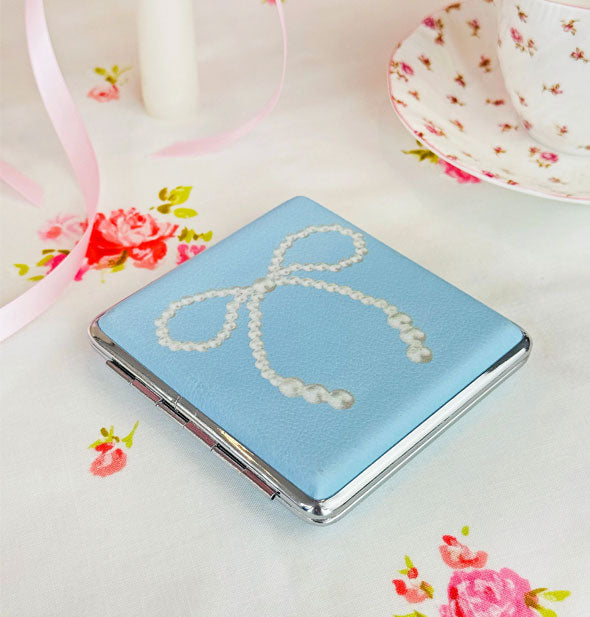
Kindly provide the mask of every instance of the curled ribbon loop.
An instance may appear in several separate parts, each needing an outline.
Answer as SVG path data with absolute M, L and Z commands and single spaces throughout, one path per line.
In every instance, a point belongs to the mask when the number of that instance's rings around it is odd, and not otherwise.
M 54 303 L 77 273 L 86 253 L 99 201 L 99 172 L 96 156 L 80 115 L 71 96 L 56 59 L 49 35 L 44 11 L 43 0 L 25 0 L 25 21 L 27 42 L 32 69 L 42 99 L 48 114 L 71 165 L 84 197 L 88 224 L 84 234 L 73 249 L 54 271 L 17 298 L 0 308 L 0 340 L 5 339 L 34 319 Z M 41 198 L 41 191 L 33 183 L 28 185 L 28 198 Z M 24 193 L 22 178 L 12 185 Z
M 266 276 L 258 279 L 249 286 L 209 290 L 171 302 L 167 309 L 154 321 L 159 344 L 175 351 L 193 351 L 204 352 L 222 345 L 236 328 L 239 309 L 244 302 L 249 312 L 248 333 L 255 365 L 263 378 L 267 380 L 286 397 L 302 397 L 308 404 L 326 403 L 335 409 L 349 409 L 354 403 L 354 396 L 346 390 L 340 389 L 330 390 L 320 384 L 308 384 L 296 377 L 285 377 L 280 375 L 270 366 L 262 338 L 262 314 L 260 306 L 265 297 L 279 286 L 288 285 L 310 287 L 332 293 L 337 293 L 381 310 L 385 314 L 387 325 L 398 330 L 400 339 L 407 344 L 406 355 L 409 360 L 416 363 L 428 363 L 432 358 L 432 351 L 423 344 L 427 336 L 423 331 L 413 326 L 412 318 L 385 300 L 373 297 L 350 287 L 316 279 L 290 275 L 294 272 L 330 271 L 336 272 L 362 261 L 368 251 L 362 234 L 338 224 L 332 225 L 310 226 L 296 233 L 287 235 L 274 252 Z M 179 310 L 192 304 L 212 298 L 229 296 L 233 298 L 227 303 L 224 323 L 216 335 L 205 341 L 180 341 L 170 338 L 168 323 Z M 305 238 L 313 233 L 336 232 L 353 239 L 354 254 L 333 264 L 321 263 L 295 263 L 288 265 L 283 264 L 286 252 L 297 240 Z

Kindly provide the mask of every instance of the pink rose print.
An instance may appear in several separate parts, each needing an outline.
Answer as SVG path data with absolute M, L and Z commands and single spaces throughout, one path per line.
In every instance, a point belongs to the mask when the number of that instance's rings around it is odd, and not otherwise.
M 540 167 L 549 168 L 553 164 L 558 162 L 559 158 L 557 154 L 549 151 L 541 151 L 539 147 L 533 146 L 529 148 L 529 157 Z
M 577 61 L 580 60 L 586 63 L 590 62 L 590 58 L 589 58 L 585 56 L 585 52 L 578 47 L 576 47 L 576 49 L 570 53 L 570 57 Z
M 507 153 L 505 152 L 507 151 L 500 146 L 495 146 L 493 149 L 495 153 L 498 157 L 499 154 Z
M 499 178 L 499 175 L 496 173 L 486 170 L 482 170 L 481 173 L 487 177 L 492 178 Z
M 434 124 L 431 120 L 424 119 L 426 131 L 427 130 L 434 135 L 439 136 L 446 137 L 446 135 L 443 129 Z
M 527 44 L 527 48 L 526 50 L 528 51 L 529 55 L 533 56 L 535 51 L 537 51 L 537 48 L 533 39 L 528 39 Z
M 488 556 L 484 551 L 473 552 L 465 545 L 461 543 L 454 537 L 449 535 L 442 536 L 444 544 L 439 547 L 439 550 L 444 562 L 451 567 L 456 569 L 460 569 L 472 567 L 475 568 L 481 568 L 485 566 Z
M 106 102 L 119 99 L 120 95 L 119 87 L 125 83 L 126 79 L 120 79 L 123 74 L 131 69 L 131 67 L 125 67 L 121 68 L 116 64 L 109 69 L 102 67 L 95 67 L 94 72 L 104 78 L 107 86 L 97 86 L 93 88 L 87 93 L 87 97 L 91 98 L 98 102 Z
M 399 62 L 392 59 L 390 63 L 390 73 L 396 76 L 398 80 L 401 80 L 407 82 L 409 81 L 408 76 L 414 76 L 414 71 L 410 65 L 405 62 Z
M 465 106 L 465 104 L 464 102 L 460 100 L 454 95 L 447 95 L 447 97 L 446 97 L 450 102 L 451 104 L 455 104 L 461 106 Z
M 523 52 L 528 52 L 532 57 L 537 49 L 534 40 L 530 39 L 525 43 L 522 35 L 518 29 L 513 26 L 510 30 L 511 37 L 515 44 L 515 48 Z
M 419 603 L 431 597 L 427 592 L 416 586 L 410 586 L 408 587 L 404 581 L 400 579 L 396 579 L 392 581 L 395 587 L 397 594 L 402 596 L 410 603 Z
M 522 43 L 523 39 L 523 38 L 519 30 L 514 27 L 510 28 L 510 33 L 512 38 L 515 43 Z
M 110 84 L 112 85 L 106 87 L 102 87 L 98 86 L 91 89 L 87 94 L 88 97 L 93 99 L 98 102 L 106 102 L 119 99 L 119 90 L 115 84 Z
M 118 271 L 123 270 L 126 263 L 132 263 L 135 267 L 153 269 L 159 265 L 168 252 L 167 245 L 177 233 L 179 225 L 159 220 L 149 213 L 143 213 L 133 208 L 113 210 L 110 214 L 99 213 L 94 222 L 85 258 L 75 278 L 79 282 L 90 269 Z M 27 279 L 38 282 L 62 263 L 69 253 L 69 249 L 55 248 L 67 239 L 72 243 L 80 238 L 87 226 L 87 222 L 72 214 L 60 214 L 46 222 L 38 231 L 39 237 L 53 247 L 42 250 L 42 257 L 34 266 L 43 270 Z M 182 206 L 189 198 L 192 186 L 178 186 L 174 189 L 162 188 L 157 195 L 162 203 L 149 209 L 164 215 L 171 215 L 183 219 L 195 217 L 198 213 L 191 208 Z M 191 244 L 199 240 L 206 243 L 211 240 L 213 231 L 199 232 L 185 226 L 177 236 L 177 241 L 185 248 L 178 248 L 177 264 L 203 251 L 206 246 Z M 32 268 L 25 263 L 16 263 L 19 276 L 25 276 Z
M 486 55 L 481 55 L 480 57 L 480 61 L 478 66 L 486 73 L 492 72 L 491 71 L 491 60 L 490 58 L 485 56 Z
M 479 183 L 480 179 L 456 167 L 451 163 L 438 157 L 435 153 L 428 149 L 423 147 L 423 144 L 419 141 L 417 141 L 418 148 L 411 150 L 401 150 L 405 154 L 413 155 L 417 157 L 419 161 L 427 161 L 439 165 L 443 170 L 446 175 L 456 180 L 459 184 L 474 183 Z M 454 159 L 458 158 L 451 155 L 447 155 L 447 158 Z M 457 121 L 461 127 L 462 127 L 461 123 Z
M 577 31 L 574 24 L 580 20 L 575 20 L 573 19 L 566 22 L 566 20 L 561 20 L 561 22 L 562 28 L 564 32 L 568 32 L 574 36 L 576 35 Z
M 160 223 L 149 214 L 142 214 L 133 207 L 126 211 L 122 209 L 112 211 L 108 217 L 102 212 L 98 213 L 94 223 L 86 256 L 87 264 L 98 268 L 107 268 L 124 263 L 127 258 L 131 258 L 135 267 L 154 269 L 158 262 L 167 254 L 166 240 L 172 237 L 179 226 L 168 223 Z
M 427 28 L 435 30 L 437 32 L 437 36 L 434 40 L 435 44 L 444 45 L 444 37 L 443 33 L 444 29 L 444 25 L 443 21 L 439 18 L 435 20 L 432 16 L 428 16 L 422 22 Z
M 177 248 L 177 255 L 176 262 L 178 265 L 187 261 L 193 257 L 197 255 L 206 249 L 206 245 L 189 245 L 184 243 L 180 243 Z
M 525 603 L 525 594 L 530 591 L 530 583 L 508 568 L 503 568 L 498 572 L 491 570 L 483 570 L 468 572 L 455 572 L 451 578 L 448 587 L 448 594 L 449 604 L 440 608 L 440 617 L 483 617 L 487 616 L 502 617 L 534 617 L 534 613 Z
M 568 134 L 569 131 L 567 126 L 565 125 L 555 125 L 556 131 L 559 136 L 563 136 L 567 134 Z
M 455 179 L 459 184 L 474 183 L 479 183 L 480 179 L 458 168 L 453 165 L 442 159 L 439 159 L 438 163 L 444 170 L 445 174 Z
M 521 7 L 517 5 L 516 7 L 518 16 L 521 21 L 525 23 L 527 22 L 528 16 L 521 8 Z
M 47 221 L 38 231 L 39 237 L 43 240 L 49 240 L 53 241 L 62 238 L 72 238 L 77 239 L 82 235 L 85 229 L 86 225 L 85 221 L 72 214 L 59 214 L 55 217 Z
M 430 58 L 423 54 L 421 54 L 418 58 L 423 65 L 428 69 L 426 70 L 432 70 L 431 66 L 431 62 Z
M 127 449 L 132 447 L 134 434 L 138 426 L 139 422 L 137 421 L 128 435 L 124 438 L 120 438 L 114 434 L 114 429 L 113 425 L 108 432 L 105 427 L 101 428 L 101 437 L 90 445 L 88 449 L 93 449 L 100 454 L 96 458 L 91 464 L 89 470 L 94 476 L 105 477 L 111 475 L 123 469 L 127 462 L 127 454 L 118 445 L 125 445 Z
M 542 160 L 547 161 L 551 163 L 556 163 L 558 160 L 558 155 L 554 153 L 546 151 L 545 152 L 541 152 L 540 157 Z
M 471 20 L 466 22 L 467 24 L 471 29 L 471 36 L 478 37 L 479 37 L 479 31 L 481 27 L 479 21 L 475 18 Z
M 47 274 L 48 273 L 52 271 L 65 259 L 67 255 L 63 253 L 59 253 L 55 255 L 45 264 L 49 267 L 48 268 Z
M 442 605 L 436 601 L 434 588 L 424 581 L 418 583 L 419 572 L 407 555 L 405 557 L 405 568 L 398 571 L 408 579 L 397 578 L 392 581 L 398 596 L 403 597 L 410 605 L 434 600 L 438 606 L 439 617 L 557 617 L 556 612 L 544 606 L 541 602 L 561 602 L 569 597 L 570 592 L 566 590 L 549 590 L 545 587 L 531 588 L 530 582 L 509 568 L 504 567 L 499 570 L 484 569 L 488 556 L 484 551 L 473 552 L 453 536 L 445 535 L 442 540 L 446 543 L 439 548 L 443 561 L 454 570 L 447 585 L 447 597 Z M 404 617 L 425 617 L 424 613 L 415 610 Z M 463 536 L 469 535 L 469 527 L 465 526 L 460 530 Z
M 542 91 L 545 92 L 545 91 L 549 92 L 553 95 L 556 95 L 563 94 L 563 90 L 560 89 L 560 83 L 556 83 L 549 86 L 545 84 L 543 84 Z
M 121 470 L 125 467 L 127 460 L 127 456 L 124 451 L 119 448 L 114 449 L 113 443 L 104 443 L 95 447 L 95 450 L 101 454 L 93 461 L 90 467 L 90 472 L 94 475 L 104 477 L 111 475 Z
M 408 584 L 402 579 L 393 579 L 392 582 L 398 595 L 403 596 L 409 603 L 414 604 L 422 602 L 433 597 L 434 591 L 433 587 L 425 581 L 417 582 L 419 572 L 412 562 L 409 556 L 405 556 L 405 562 L 406 568 L 399 570 L 400 574 L 405 575 L 408 579 Z

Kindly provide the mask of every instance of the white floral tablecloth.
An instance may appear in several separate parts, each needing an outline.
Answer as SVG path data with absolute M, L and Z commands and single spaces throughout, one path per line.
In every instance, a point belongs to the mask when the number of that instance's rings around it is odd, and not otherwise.
M 388 99 L 386 77 L 393 46 L 441 3 L 424 0 L 371 3 L 299 0 L 285 2 L 291 47 L 285 91 L 277 109 L 254 133 L 223 152 L 195 159 L 155 159 L 149 153 L 176 140 L 232 127 L 247 118 L 272 92 L 280 67 L 280 37 L 274 8 L 259 2 L 195 3 L 200 59 L 201 113 L 194 125 L 170 125 L 145 116 L 139 94 L 133 3 L 47 0 L 48 22 L 60 64 L 97 150 L 102 176 L 101 210 L 84 267 L 56 305 L 2 345 L 0 613 L 12 617 L 291 616 L 295 615 L 453 617 L 580 617 L 589 609 L 585 568 L 590 555 L 587 436 L 590 383 L 587 361 L 590 293 L 590 209 L 523 195 L 465 177 L 417 145 L 395 116 Z M 110 371 L 88 344 L 86 329 L 94 315 L 185 259 L 190 258 L 296 193 L 313 198 L 527 328 L 535 344 L 529 364 L 343 520 L 325 529 L 305 525 L 259 492 Z M 38 210 L 1 185 L 1 302 L 10 301 L 59 264 L 85 227 L 81 196 L 41 104 L 27 60 L 21 1 L 2 0 L 2 158 L 39 182 L 47 192 L 44 206 Z M 175 35 L 162 27 L 162 42 Z

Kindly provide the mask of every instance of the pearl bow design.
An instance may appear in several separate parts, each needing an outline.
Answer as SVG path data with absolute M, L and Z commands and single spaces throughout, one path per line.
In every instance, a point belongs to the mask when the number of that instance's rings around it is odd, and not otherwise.
M 272 292 L 277 286 L 298 285 L 341 294 L 368 306 L 372 306 L 384 312 L 389 327 L 399 330 L 400 339 L 407 344 L 406 355 L 411 362 L 426 363 L 432 359 L 432 351 L 423 344 L 426 337 L 425 332 L 412 326 L 412 318 L 383 299 L 375 298 L 357 290 L 331 282 L 290 275 L 296 271 L 325 271 L 336 272 L 362 261 L 368 251 L 362 234 L 337 224 L 332 225 L 310 226 L 296 233 L 287 235 L 274 252 L 266 276 L 258 279 L 250 286 L 210 290 L 173 301 L 155 322 L 157 336 L 160 344 L 174 351 L 192 351 L 205 352 L 223 344 L 236 328 L 239 309 L 244 302 L 249 311 L 248 334 L 256 368 L 260 371 L 261 376 L 266 379 L 286 397 L 302 397 L 308 404 L 326 403 L 335 409 L 349 409 L 354 403 L 354 396 L 344 389 L 329 390 L 321 384 L 306 384 L 300 378 L 280 376 L 270 365 L 262 338 L 261 324 L 262 314 L 260 306 L 266 295 Z M 178 310 L 197 302 L 202 302 L 210 298 L 233 296 L 227 304 L 224 324 L 215 336 L 205 341 L 179 341 L 171 339 L 168 324 Z M 354 254 L 333 264 L 321 263 L 295 263 L 288 265 L 283 264 L 286 252 L 297 240 L 305 238 L 313 233 L 337 232 L 352 239 L 354 248 Z

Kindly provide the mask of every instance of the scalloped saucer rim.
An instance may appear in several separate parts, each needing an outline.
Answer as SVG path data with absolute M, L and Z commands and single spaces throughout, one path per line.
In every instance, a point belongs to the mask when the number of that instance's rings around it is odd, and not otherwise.
M 444 152 L 426 136 L 420 128 L 407 119 L 395 95 L 393 80 L 390 69 L 392 62 L 396 61 L 396 56 L 408 41 L 417 35 L 425 19 L 431 17 L 435 18 L 445 14 L 449 17 L 448 7 L 443 7 L 438 10 L 425 16 L 408 35 L 399 42 L 394 49 L 389 59 L 387 79 L 389 96 L 393 108 L 403 125 L 412 135 L 418 139 L 441 159 L 467 173 L 479 179 L 496 185 L 506 189 L 510 189 L 527 194 L 569 203 L 590 204 L 590 195 L 571 193 L 555 193 L 540 185 L 515 183 L 509 183 L 501 178 L 491 177 L 478 168 L 468 164 L 463 160 L 454 157 Z M 587 160 L 590 169 L 590 158 L 558 152 L 562 160 Z M 522 130 L 520 134 L 523 142 L 527 140 L 538 145 L 539 149 L 546 149 L 544 145 L 536 140 L 529 134 Z M 459 4 L 464 5 L 475 4 L 477 0 L 464 0 Z M 505 108 L 515 110 L 508 97 Z M 497 61 L 497 55 L 493 56 Z

